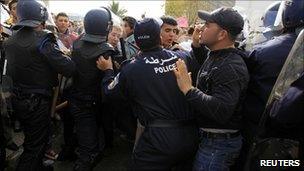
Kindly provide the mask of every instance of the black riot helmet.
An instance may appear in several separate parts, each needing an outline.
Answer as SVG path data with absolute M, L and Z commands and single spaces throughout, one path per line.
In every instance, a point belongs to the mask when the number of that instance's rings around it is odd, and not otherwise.
M 99 9 L 94 9 L 89 11 L 85 16 L 84 21 L 85 34 L 83 35 L 82 40 L 84 40 L 90 42 L 97 43 L 106 42 L 107 40 L 108 35 L 112 28 L 113 23 L 112 20 L 111 11 L 108 9 L 104 7 L 103 7 Z
M 289 28 L 293 28 L 301 26 L 304 26 L 304 1 L 302 0 L 286 0 L 284 4 L 283 14 L 282 19 L 284 27 Z
M 283 27 L 281 27 L 275 26 L 275 21 L 277 17 L 278 11 L 281 3 L 282 2 L 278 1 L 273 3 L 265 10 L 265 12 L 261 19 L 263 23 L 264 30 L 262 32 L 265 37 L 269 40 L 275 36 L 281 35 Z
M 275 23 L 275 25 L 279 25 L 281 21 L 283 25 L 286 29 L 292 28 L 303 27 L 304 25 L 304 1 L 302 0 L 286 0 L 281 3 L 278 13 Z
M 275 2 L 268 6 L 267 9 L 266 9 L 264 14 L 261 19 L 263 22 L 263 27 L 268 28 L 274 27 L 273 26 L 276 19 L 277 14 L 281 3 L 280 1 L 277 2 Z
M 18 22 L 13 28 L 13 29 L 17 29 L 24 26 L 29 27 L 36 27 L 43 23 L 47 21 L 48 17 L 48 14 L 47 9 L 43 3 L 35 0 L 19 0 L 17 4 L 17 14 Z

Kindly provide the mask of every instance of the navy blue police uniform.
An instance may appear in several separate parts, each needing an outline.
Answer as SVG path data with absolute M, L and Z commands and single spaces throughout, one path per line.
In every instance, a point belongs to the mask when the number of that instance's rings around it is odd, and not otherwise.
M 282 35 L 257 46 L 254 49 L 250 54 L 248 58 L 244 58 L 246 62 L 250 75 L 250 79 L 247 91 L 247 95 L 243 105 L 243 109 L 244 119 L 249 122 L 250 126 L 251 124 L 258 125 L 259 119 L 263 112 L 269 96 L 271 92 L 273 86 L 292 47 L 296 39 L 297 35 L 294 33 L 287 33 Z
M 304 7 L 304 1 L 298 0 L 293 0 L 290 2 L 282 2 L 283 9 L 281 14 L 277 14 L 282 16 L 282 21 L 284 28 L 284 34 L 274 38 L 266 42 L 256 46 L 249 56 L 249 58 L 245 59 L 250 75 L 250 79 L 247 92 L 247 96 L 244 102 L 243 109 L 244 121 L 245 119 L 244 135 L 249 138 L 252 137 L 255 131 L 261 115 L 263 113 L 266 103 L 277 78 L 294 43 L 297 37 L 296 29 L 304 26 L 304 15 L 303 11 Z
M 243 145 L 241 154 L 241 158 L 244 160 L 250 144 L 253 140 L 253 138 L 257 133 L 258 126 L 261 116 L 265 109 L 267 101 L 275 83 L 277 78 L 279 75 L 287 57 L 297 37 L 296 29 L 304 26 L 304 15 L 303 11 L 304 5 L 304 1 L 298 0 L 292 0 L 290 1 L 285 1 L 281 3 L 282 9 L 282 13 L 278 13 L 282 18 L 282 22 L 284 27 L 283 34 L 272 39 L 264 43 L 257 45 L 250 54 L 248 58 L 244 58 L 250 75 L 250 78 L 246 97 L 243 104 L 243 108 L 242 112 L 243 116 L 243 122 L 242 133 L 244 137 Z
M 117 98 L 128 99 L 132 106 L 133 112 L 136 113 L 139 121 L 146 128 L 138 141 L 133 152 L 131 170 L 169 170 L 175 167 L 181 168 L 183 164 L 188 163 L 189 168 L 185 169 L 191 169 L 191 163 L 196 151 L 198 143 L 198 129 L 194 120 L 194 115 L 190 109 L 183 94 L 178 88 L 174 74 L 172 70 L 175 68 L 175 62 L 180 58 L 186 59 L 185 53 L 179 52 L 174 52 L 160 48 L 158 43 L 159 41 L 160 26 L 154 19 L 146 19 L 136 24 L 134 33 L 137 43 L 142 50 L 144 47 L 154 47 L 143 51 L 132 61 L 121 69 L 121 72 L 114 78 L 113 70 L 106 70 L 103 82 L 103 88 L 106 95 L 110 98 Z M 144 42 L 151 42 L 144 46 Z M 152 46 L 154 41 L 156 45 Z
M 287 91 L 284 95 L 279 101 L 274 103 L 271 110 L 271 117 L 268 129 L 268 135 L 272 137 L 276 137 L 292 139 L 300 141 L 299 152 L 299 159 L 303 160 L 304 156 L 304 117 L 303 112 L 304 114 L 304 73 L 302 73 L 300 77 L 291 84 Z

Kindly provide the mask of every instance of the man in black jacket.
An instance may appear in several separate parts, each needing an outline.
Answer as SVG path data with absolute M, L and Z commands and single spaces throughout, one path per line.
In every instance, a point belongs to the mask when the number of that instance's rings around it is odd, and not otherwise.
M 17 5 L 18 22 L 13 28 L 17 32 L 5 42 L 4 47 L 7 59 L 7 71 L 13 82 L 13 92 L 14 96 L 13 103 L 13 107 L 18 118 L 23 126 L 25 136 L 24 147 L 24 151 L 21 156 L 16 170 L 27 170 L 32 171 L 41 170 L 45 170 L 42 165 L 42 159 L 47 146 L 50 134 L 50 112 L 52 92 L 53 88 L 58 84 L 58 72 L 68 77 L 71 76 L 75 69 L 75 64 L 59 50 L 55 36 L 51 33 L 44 31 L 45 23 L 48 18 L 48 13 L 46 7 L 36 1 L 20 1 Z
M 195 110 L 200 129 L 202 140 L 194 164 L 194 170 L 228 170 L 237 157 L 242 145 L 242 138 L 239 131 L 241 122 L 240 105 L 246 89 L 249 78 L 246 66 L 242 58 L 244 56 L 242 52 L 234 48 L 234 42 L 237 35 L 241 32 L 244 23 L 240 14 L 236 11 L 230 8 L 221 8 L 212 12 L 211 14 L 203 11 L 199 11 L 198 16 L 206 22 L 202 29 L 196 28 L 193 37 L 193 53 L 197 60 L 203 64 L 201 67 L 197 78 L 196 87 L 192 87 L 191 82 L 191 78 L 183 61 L 177 61 L 177 68 L 175 72 L 177 79 L 178 86 L 185 96 L 191 107 Z

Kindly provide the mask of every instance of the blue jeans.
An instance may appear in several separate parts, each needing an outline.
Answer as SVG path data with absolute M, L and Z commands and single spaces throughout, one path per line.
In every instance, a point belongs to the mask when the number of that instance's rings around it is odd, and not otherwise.
M 238 157 L 241 149 L 242 143 L 242 139 L 241 135 L 233 138 L 209 138 L 201 137 L 201 140 L 198 151 L 195 158 L 193 166 L 193 170 L 196 171 L 229 171 L 230 168 Z M 199 133 L 202 135 L 202 132 Z

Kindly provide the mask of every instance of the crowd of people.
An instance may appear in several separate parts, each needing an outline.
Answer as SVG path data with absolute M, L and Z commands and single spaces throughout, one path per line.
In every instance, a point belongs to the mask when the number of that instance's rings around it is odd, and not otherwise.
M 246 49 L 244 43 L 244 17 L 234 8 L 222 7 L 211 12 L 199 10 L 197 14 L 200 21 L 187 29 L 178 27 L 178 22 L 174 17 L 166 16 L 159 18 L 144 18 L 137 20 L 129 15 L 121 19 L 121 23 L 113 22 L 113 13 L 104 6 L 87 12 L 81 25 L 72 21 L 64 11 L 52 16 L 43 3 L 33 0 L 1 1 L 1 8 L 9 12 L 10 18 L 1 24 L 1 66 L 0 171 L 6 168 L 6 148 L 15 151 L 20 148 L 13 140 L 10 129 L 24 133 L 23 152 L 19 158 L 15 170 L 22 171 L 54 170 L 52 166 L 45 163 L 45 158 L 55 161 L 74 161 L 74 171 L 91 171 L 102 158 L 105 149 L 113 149 L 114 129 L 121 130 L 123 137 L 134 144 L 129 170 L 193 170 L 197 171 L 252 170 L 260 170 L 259 161 L 250 158 L 251 148 L 257 136 L 284 138 L 299 142 L 294 155 L 290 155 L 289 160 L 299 160 L 303 163 L 304 131 L 304 94 L 303 69 L 297 79 L 290 85 L 295 88 L 287 90 L 280 103 L 271 106 L 267 105 L 268 99 L 285 62 L 300 32 L 304 26 L 304 0 L 288 0 L 272 4 L 263 15 L 265 41 L 257 43 L 252 49 Z M 53 150 L 52 143 L 52 118 L 56 118 L 62 120 L 64 142 L 59 153 Z M 268 118 L 267 127 L 261 134 L 260 128 L 261 118 L 268 111 L 275 112 L 275 119 Z M 285 159 L 282 154 L 276 159 Z M 303 164 L 297 167 L 292 169 L 301 169 Z

